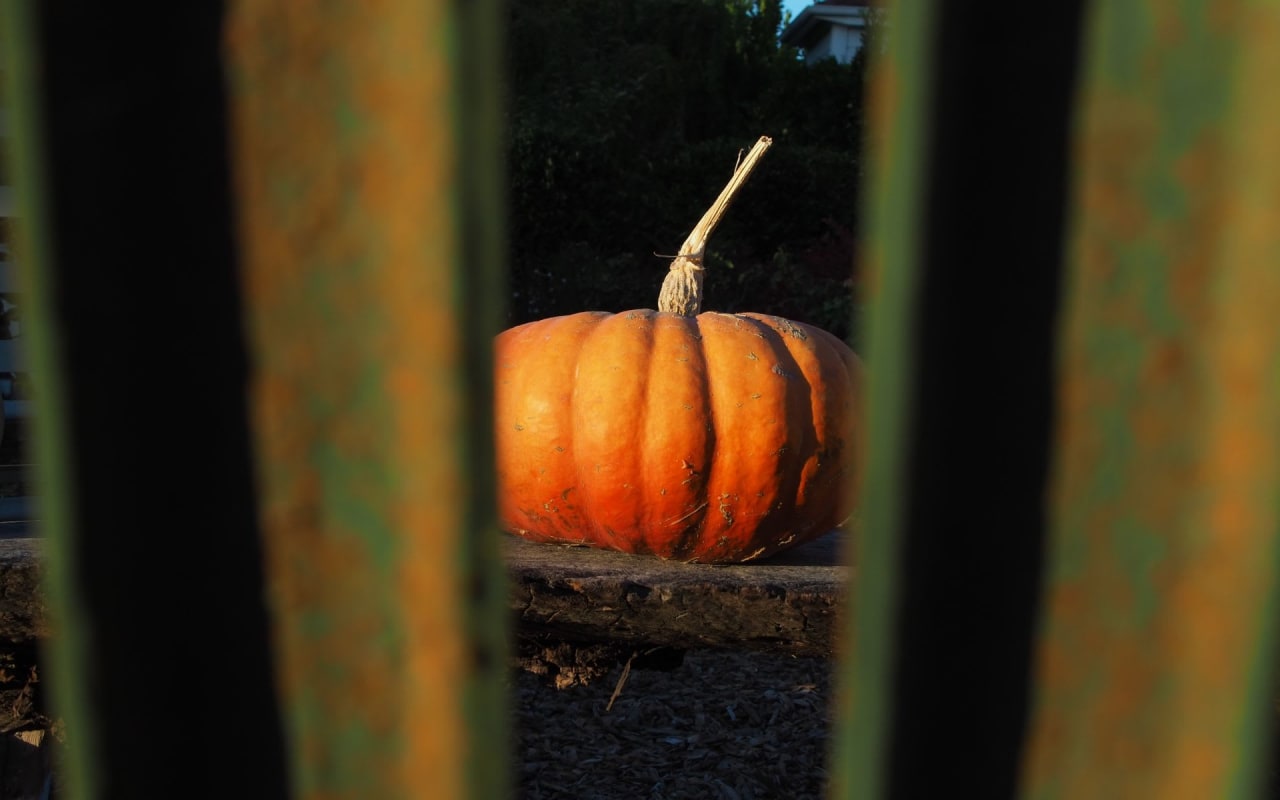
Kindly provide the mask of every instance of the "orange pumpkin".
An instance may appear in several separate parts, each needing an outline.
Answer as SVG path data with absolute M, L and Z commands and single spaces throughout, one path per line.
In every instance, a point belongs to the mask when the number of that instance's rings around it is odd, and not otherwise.
M 571 542 L 688 561 L 738 562 L 766 556 L 824 534 L 846 520 L 850 512 L 849 481 L 855 463 L 853 434 L 860 361 L 842 341 L 820 329 L 765 315 L 704 313 L 694 318 L 646 310 L 614 314 L 588 312 L 529 323 L 500 334 L 496 354 L 496 436 L 501 519 L 509 531 L 533 540 Z
M 586 312 L 527 323 L 499 334 L 495 352 L 495 426 L 500 520 L 510 532 L 532 540 L 581 544 L 686 561 L 718 563 L 750 561 L 811 540 L 842 524 L 850 514 L 861 364 L 855 354 L 837 337 L 811 326 L 767 315 L 701 313 L 702 261 L 706 238 L 770 140 L 762 137 L 674 259 L 656 311 Z

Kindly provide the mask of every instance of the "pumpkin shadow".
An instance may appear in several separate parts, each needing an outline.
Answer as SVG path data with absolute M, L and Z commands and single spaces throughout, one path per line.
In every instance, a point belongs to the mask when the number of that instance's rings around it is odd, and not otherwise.
M 787 442 L 789 458 L 780 459 L 778 466 L 779 486 L 775 501 L 782 505 L 770 513 L 759 535 L 770 540 L 783 538 L 791 532 L 807 537 L 811 531 L 792 531 L 791 524 L 796 516 L 803 465 L 820 452 L 822 444 L 819 440 L 813 417 L 813 386 L 783 339 L 783 333 L 764 320 L 750 317 L 742 318 L 755 326 L 768 345 L 775 362 L 771 369 L 787 382 L 786 406 L 788 431 Z M 809 490 L 823 491 L 823 487 L 810 484 Z M 788 552 L 804 545 L 799 545 L 781 552 Z M 797 420 L 805 420 L 801 425 L 792 424 Z M 775 555 L 766 560 L 774 564 Z
M 849 565 L 849 560 L 846 554 L 852 544 L 852 533 L 844 529 L 836 529 L 810 541 L 743 566 L 792 567 L 840 567 Z

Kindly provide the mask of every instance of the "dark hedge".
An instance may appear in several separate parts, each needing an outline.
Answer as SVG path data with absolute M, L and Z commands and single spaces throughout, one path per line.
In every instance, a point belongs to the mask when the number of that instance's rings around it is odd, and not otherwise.
M 773 313 L 817 325 L 850 340 L 857 283 L 854 244 L 858 228 L 858 191 L 863 133 L 864 60 L 805 66 L 794 50 L 777 44 L 783 18 L 777 0 L 512 0 L 507 31 L 510 290 L 507 324 L 584 310 L 653 308 L 670 258 L 679 245 L 730 176 L 736 158 L 764 134 L 775 141 L 711 240 L 707 260 L 706 309 Z

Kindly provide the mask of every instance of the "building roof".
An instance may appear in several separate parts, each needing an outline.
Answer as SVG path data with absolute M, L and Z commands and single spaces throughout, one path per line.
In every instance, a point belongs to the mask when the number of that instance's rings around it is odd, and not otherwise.
M 860 26 L 865 16 L 866 10 L 873 5 L 872 0 L 825 0 L 803 9 L 781 33 L 780 39 L 783 44 L 802 48 L 809 46 L 833 25 Z

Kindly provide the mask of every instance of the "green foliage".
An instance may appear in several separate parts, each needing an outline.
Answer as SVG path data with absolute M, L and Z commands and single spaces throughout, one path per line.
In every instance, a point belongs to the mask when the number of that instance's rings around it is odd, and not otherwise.
M 779 0 L 513 0 L 508 31 L 510 218 L 512 281 L 510 324 L 578 311 L 653 307 L 670 258 L 732 172 L 737 157 L 761 135 L 772 135 L 774 144 L 709 243 L 706 308 L 725 311 L 759 311 L 811 322 L 847 338 L 850 329 L 863 97 L 863 64 L 805 66 L 794 51 L 777 44 L 782 17 Z

